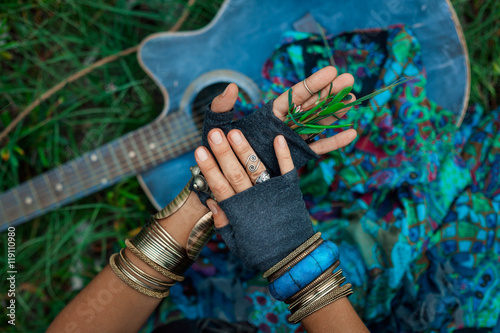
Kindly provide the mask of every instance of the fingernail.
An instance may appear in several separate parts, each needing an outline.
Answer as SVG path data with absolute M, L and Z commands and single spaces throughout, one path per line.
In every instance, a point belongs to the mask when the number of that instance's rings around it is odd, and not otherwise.
M 226 94 L 228 90 L 229 86 L 230 85 L 228 85 L 223 92 L 221 96 L 224 97 Z
M 281 135 L 279 135 L 278 138 L 278 143 L 281 148 L 285 148 L 286 146 L 286 142 L 285 138 Z
M 215 131 L 211 133 L 210 137 L 211 141 L 215 144 L 220 144 L 222 141 L 222 137 L 218 131 Z
M 353 96 L 350 94 L 349 94 L 345 96 L 342 101 L 347 101 L 351 100 Z
M 242 138 L 238 131 L 234 131 L 236 132 L 231 133 L 231 141 L 236 145 L 240 145 L 242 142 Z
M 211 212 L 215 215 L 219 212 L 218 211 L 215 205 L 211 202 L 207 201 L 208 208 L 209 208 Z
M 200 161 L 204 161 L 208 158 L 208 154 L 206 153 L 205 149 L 201 148 L 197 150 L 196 151 L 196 155 Z

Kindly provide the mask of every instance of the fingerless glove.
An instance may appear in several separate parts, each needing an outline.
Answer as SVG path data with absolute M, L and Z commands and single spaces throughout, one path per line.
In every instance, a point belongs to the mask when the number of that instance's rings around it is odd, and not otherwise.
M 311 221 L 300 191 L 297 170 L 295 169 L 282 176 L 278 176 L 252 187 L 229 198 L 220 202 L 220 206 L 228 218 L 230 223 L 222 228 L 215 228 L 216 232 L 221 235 L 229 248 L 235 254 L 248 266 L 263 272 L 269 269 L 315 234 Z

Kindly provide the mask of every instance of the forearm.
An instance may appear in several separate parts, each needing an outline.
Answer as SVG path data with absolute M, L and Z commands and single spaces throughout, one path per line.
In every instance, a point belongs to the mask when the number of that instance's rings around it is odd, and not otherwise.
M 49 327 L 48 332 L 137 332 L 160 302 L 161 299 L 150 297 L 137 291 L 121 280 L 111 269 L 108 264 L 61 312 Z M 185 246 L 189 235 L 194 225 L 208 210 L 199 200 L 197 196 L 191 193 L 185 204 L 175 213 L 168 218 L 158 221 L 179 243 Z M 175 282 L 154 270 L 125 248 L 125 255 L 139 268 L 148 274 L 169 283 Z
M 322 332 L 340 333 L 347 332 L 369 332 L 355 311 L 347 298 L 342 298 L 337 301 L 330 304 L 324 307 L 304 318 L 301 322 L 307 332 L 311 333 Z

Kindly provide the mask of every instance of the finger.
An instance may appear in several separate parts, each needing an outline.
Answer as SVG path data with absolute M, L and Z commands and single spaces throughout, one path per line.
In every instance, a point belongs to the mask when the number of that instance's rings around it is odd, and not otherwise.
M 343 117 L 352 107 L 351 105 L 351 107 L 340 109 L 333 117 L 333 115 L 318 121 L 318 124 L 325 125 L 329 125 L 335 122 Z M 350 92 L 348 96 L 352 96 L 350 100 L 346 100 L 345 103 L 346 104 L 356 101 L 356 96 Z
M 215 157 L 220 165 L 222 172 L 236 193 L 239 193 L 253 186 L 250 179 L 237 158 L 223 132 L 219 129 L 214 129 L 209 132 L 208 137 L 209 144 Z
M 238 86 L 234 83 L 230 83 L 226 88 L 223 93 L 217 96 L 212 100 L 211 109 L 214 112 L 219 113 L 228 112 L 233 108 L 236 101 L 238 97 Z
M 307 78 L 306 79 L 306 83 L 310 90 L 315 93 L 323 89 L 333 81 L 337 74 L 336 68 L 332 66 L 328 66 L 318 71 Z M 276 99 L 273 104 L 273 111 L 275 116 L 283 121 L 287 114 L 289 105 L 288 100 L 288 90 L 277 98 Z M 292 98 L 292 102 L 299 106 L 313 96 L 311 94 L 306 88 L 302 81 L 292 87 L 293 91 Z
M 346 87 L 353 86 L 354 82 L 354 78 L 351 74 L 347 73 L 343 73 L 335 78 L 331 83 L 332 84 L 331 91 L 332 94 L 336 94 Z M 316 93 L 315 96 L 313 96 L 302 103 L 302 109 L 307 110 L 315 106 L 318 100 Z M 321 90 L 321 100 L 325 99 L 330 91 L 330 82 Z
M 222 173 L 214 158 L 210 153 L 207 148 L 203 147 L 198 147 L 195 151 L 195 157 L 197 164 L 200 168 L 201 171 L 207 182 L 209 187 L 217 200 L 220 201 L 224 200 L 236 194 L 234 190 Z
M 274 141 L 274 148 L 279 165 L 282 176 L 283 175 L 293 170 L 294 166 L 293 161 L 291 157 L 290 151 L 285 138 L 281 135 L 278 135 Z
M 257 179 L 262 172 L 266 170 L 265 166 L 260 160 L 257 156 L 255 152 L 246 139 L 241 131 L 236 129 L 232 130 L 228 133 L 228 138 L 232 148 L 238 158 L 240 162 L 245 168 L 245 170 L 250 178 L 252 184 L 255 184 Z
M 335 135 L 331 137 L 325 138 L 311 143 L 309 146 L 316 154 L 321 155 L 341 148 L 346 146 L 352 142 L 356 138 L 357 134 L 356 130 L 352 129 L 348 129 Z
M 215 201 L 211 199 L 207 199 L 207 205 L 211 212 L 212 212 L 214 221 L 214 226 L 217 228 L 221 228 L 229 224 L 229 221 L 225 213 Z

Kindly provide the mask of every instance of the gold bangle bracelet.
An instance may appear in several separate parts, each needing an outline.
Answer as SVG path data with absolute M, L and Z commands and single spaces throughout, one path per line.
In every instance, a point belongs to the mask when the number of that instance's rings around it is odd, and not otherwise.
M 115 256 L 115 262 L 116 266 L 121 272 L 123 274 L 126 276 L 136 284 L 137 284 L 145 288 L 155 292 L 162 292 L 166 290 L 167 289 L 161 288 L 163 289 L 157 289 L 149 285 L 143 281 L 142 281 L 135 276 L 121 265 L 120 258 L 119 256 Z
M 161 273 L 165 276 L 170 278 L 176 281 L 181 282 L 184 280 L 184 277 L 171 272 L 158 264 L 146 256 L 140 251 L 135 247 L 129 239 L 125 239 L 125 243 L 127 247 L 131 252 L 137 256 L 146 263 L 152 268 Z
M 292 260 L 317 240 L 321 237 L 321 232 L 318 232 L 315 234 L 287 256 L 268 270 L 263 274 L 263 278 L 267 279 L 268 277 L 280 269 Z
M 176 250 L 172 250 L 169 245 L 165 244 L 158 243 L 154 235 L 149 234 L 146 228 L 135 237 L 133 241 L 134 245 L 146 255 L 150 257 L 151 259 L 155 258 L 157 263 L 161 266 L 166 268 L 178 275 L 182 275 L 192 263 L 189 259 L 181 260 L 173 255 L 171 254 Z
M 170 242 L 173 246 L 175 248 L 180 252 L 178 253 L 184 254 L 185 250 L 180 243 L 179 243 L 163 228 L 155 218 L 151 218 L 152 222 L 152 225 L 157 228 L 161 235 Z
M 322 298 L 317 300 L 313 303 L 306 307 L 300 309 L 288 318 L 288 322 L 296 324 L 314 312 L 317 311 L 325 306 L 334 302 L 344 297 L 348 297 L 353 293 L 351 289 L 352 285 L 348 283 L 338 288 L 333 290 Z
M 125 283 L 137 291 L 143 294 L 154 298 L 161 299 L 166 297 L 170 294 L 170 289 L 164 292 L 154 291 L 148 288 L 146 288 L 136 283 L 130 279 L 124 274 L 122 272 L 117 266 L 115 261 L 118 255 L 119 254 L 115 253 L 110 258 L 109 264 L 114 273 Z
M 268 282 L 271 283 L 273 282 L 280 277 L 299 262 L 312 252 L 320 245 L 323 243 L 323 239 L 321 238 L 317 240 L 302 252 L 296 257 L 277 271 L 268 277 Z
M 315 279 L 310 283 L 296 293 L 285 300 L 285 304 L 290 304 L 294 302 L 308 292 L 314 288 L 318 285 L 322 284 L 328 277 L 332 275 L 334 270 L 339 266 L 340 262 L 338 259 L 337 261 L 324 272 Z
M 147 228 L 143 228 L 139 234 L 134 238 L 133 242 L 136 247 L 151 258 L 156 258 L 159 265 L 179 275 L 181 275 L 194 263 L 186 256 L 182 259 L 174 254 L 178 252 L 166 243 L 160 243 L 153 232 Z
M 122 261 L 127 267 L 130 270 L 140 277 L 148 283 L 154 286 L 161 288 L 168 288 L 176 284 L 174 283 L 168 283 L 158 279 L 158 278 L 154 277 L 143 271 L 139 268 L 127 257 L 125 253 L 124 248 L 122 248 L 119 253 L 120 257 Z

